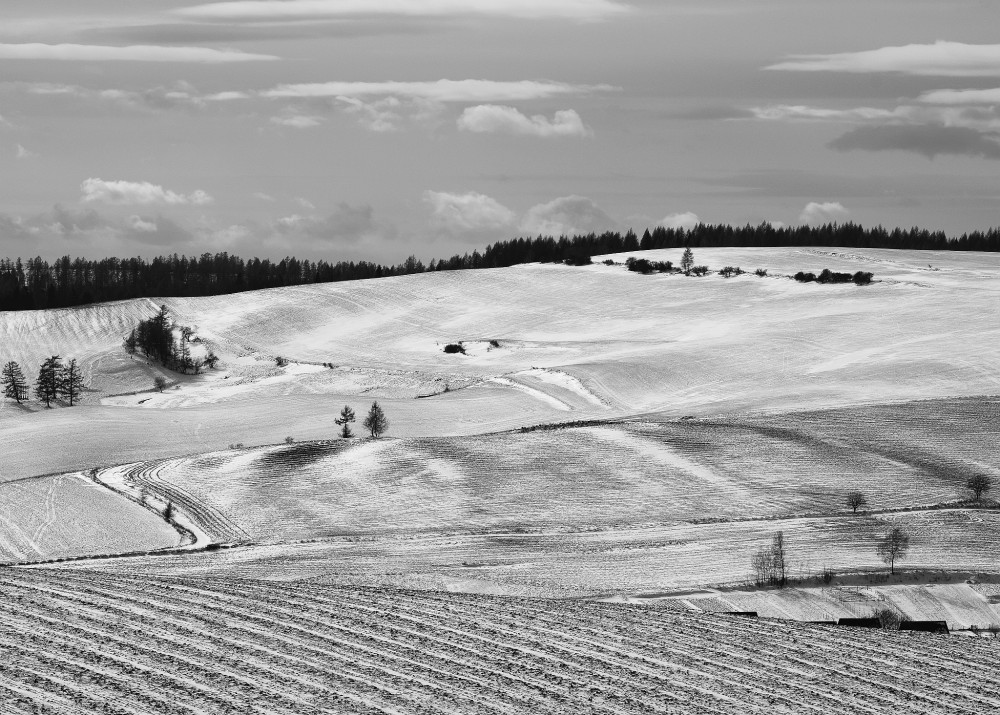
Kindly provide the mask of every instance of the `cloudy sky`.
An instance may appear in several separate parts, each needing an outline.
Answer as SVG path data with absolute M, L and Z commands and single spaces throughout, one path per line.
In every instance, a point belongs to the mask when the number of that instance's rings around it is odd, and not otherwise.
M 0 255 L 34 256 L 231 252 L 252 256 L 398 261 L 413 253 L 427 260 L 519 235 L 712 222 L 792 224 L 833 220 L 942 229 L 951 234 L 1000 225 L 1000 6 L 991 0 L 364 0 L 243 0 L 197 4 L 197 0 L 2 0 L 0 15 Z

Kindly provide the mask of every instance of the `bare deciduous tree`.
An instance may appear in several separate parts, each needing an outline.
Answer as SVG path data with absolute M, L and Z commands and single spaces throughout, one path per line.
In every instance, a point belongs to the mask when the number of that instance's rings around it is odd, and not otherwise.
M 894 575 L 894 566 L 895 562 L 904 558 L 909 548 L 910 542 L 909 536 L 901 527 L 895 527 L 876 544 L 876 554 L 888 565 L 890 565 L 890 573 Z
M 787 586 L 787 573 L 789 568 L 786 551 L 784 536 L 782 531 L 778 531 L 773 535 L 771 545 L 763 547 L 754 554 L 751 559 L 751 567 L 754 573 L 755 582 L 759 585 L 775 585 L 781 587 Z
M 978 474 L 969 478 L 966 483 L 966 488 L 972 492 L 976 501 L 980 501 L 983 494 L 989 491 L 992 486 L 992 481 L 990 477 L 984 474 Z
M 167 385 L 167 380 L 162 376 L 156 376 L 154 380 L 154 386 L 159 392 L 163 392 L 163 391 Z
M 868 505 L 867 500 L 863 493 L 859 491 L 853 491 L 847 494 L 846 501 L 848 506 L 852 509 L 853 513 L 857 513 L 857 509 Z

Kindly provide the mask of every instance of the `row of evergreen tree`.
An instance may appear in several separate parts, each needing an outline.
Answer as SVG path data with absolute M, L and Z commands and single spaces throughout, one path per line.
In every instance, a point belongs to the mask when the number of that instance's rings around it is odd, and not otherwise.
M 699 225 L 690 229 L 657 227 L 639 237 L 633 231 L 596 233 L 572 237 L 525 237 L 494 243 L 485 249 L 424 264 L 413 256 L 398 265 L 383 265 L 364 261 L 331 263 L 287 257 L 279 261 L 255 258 L 248 260 L 223 252 L 192 257 L 174 255 L 147 260 L 140 258 L 90 260 L 65 256 L 51 264 L 41 258 L 0 260 L 0 310 L 22 310 L 66 307 L 98 302 L 145 297 L 176 297 L 213 295 L 284 286 L 376 278 L 434 271 L 505 267 L 530 262 L 577 262 L 594 255 L 665 248 L 823 246 L 923 250 L 950 250 L 1000 252 L 1000 228 L 950 238 L 942 232 L 916 228 L 888 230 L 880 226 L 867 229 L 855 223 L 784 227 L 763 223 L 757 226 Z
M 34 391 L 37 401 L 45 403 L 46 407 L 51 407 L 51 403 L 60 398 L 65 399 L 71 408 L 80 399 L 84 386 L 82 373 L 75 358 L 64 365 L 59 355 L 48 357 L 41 365 L 35 382 Z M 4 365 L 0 379 L 2 383 L 4 397 L 16 400 L 20 405 L 29 399 L 29 386 L 18 362 L 10 361 Z

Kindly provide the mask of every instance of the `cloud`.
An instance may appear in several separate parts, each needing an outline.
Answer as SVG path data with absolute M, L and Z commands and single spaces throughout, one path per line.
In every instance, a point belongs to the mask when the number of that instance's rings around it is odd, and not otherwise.
M 392 230 L 378 225 L 374 218 L 374 209 L 369 205 L 352 206 L 346 203 L 340 203 L 334 212 L 325 217 L 293 215 L 280 218 L 274 222 L 273 227 L 276 232 L 286 236 L 293 235 L 302 236 L 326 242 L 333 240 L 354 243 L 368 237 L 392 234 Z
M 180 194 L 148 182 L 106 181 L 99 178 L 87 178 L 81 185 L 81 201 L 87 203 L 97 202 L 114 205 L 146 205 L 155 204 L 178 205 L 205 205 L 213 202 L 212 197 L 202 190 L 197 190 L 188 195 Z
M 840 202 L 809 202 L 804 208 L 799 217 L 799 222 L 803 224 L 817 225 L 831 223 L 837 223 L 847 218 L 851 214 Z
M 827 146 L 838 151 L 903 151 L 916 153 L 931 159 L 938 155 L 960 155 L 1000 160 L 1000 142 L 988 135 L 967 127 L 960 127 L 928 124 L 921 125 L 858 127 L 831 141 Z
M 30 158 L 37 156 L 34 152 L 28 150 L 22 145 L 18 143 L 15 146 L 15 155 L 18 160 L 22 160 Z
M 919 101 L 931 104 L 956 105 L 983 104 L 1000 104 L 1000 88 L 993 89 L 969 89 L 959 90 L 947 89 L 925 92 L 918 97 Z
M 701 219 L 694 212 L 685 212 L 681 213 L 669 214 L 659 222 L 659 225 L 669 228 L 677 229 L 681 228 L 686 229 L 690 229 L 701 223 Z
M 434 221 L 439 228 L 451 233 L 494 231 L 512 227 L 516 221 L 515 213 L 491 197 L 475 192 L 469 192 L 460 194 L 431 191 L 425 191 L 423 196 L 425 203 L 431 206 Z
M 899 118 L 906 113 L 902 107 L 890 110 L 868 107 L 864 107 L 844 109 L 833 109 L 800 105 L 772 105 L 764 107 L 754 107 L 749 110 L 756 119 L 772 121 L 814 120 L 827 121 L 845 121 L 850 122 L 880 120 L 885 120 Z
M 549 18 L 588 21 L 599 20 L 628 12 L 629 6 L 612 0 L 240 0 L 229 2 L 218 2 L 181 8 L 174 11 L 178 16 L 198 20 L 221 21 L 278 21 L 381 16 L 425 17 L 476 16 L 489 17 L 508 17 L 524 19 L 545 19 Z
M 928 76 L 982 76 L 987 77 L 1000 75 L 1000 44 L 986 45 L 977 45 L 954 42 L 939 41 L 932 44 L 912 44 L 904 46 L 892 46 L 866 51 L 829 54 L 814 54 L 792 55 L 786 61 L 771 65 L 764 69 L 773 70 L 814 72 L 818 71 L 856 73 L 888 72 Z
M 573 195 L 559 198 L 547 203 L 536 205 L 527 211 L 521 223 L 521 230 L 533 235 L 550 235 L 554 236 L 586 234 L 592 232 L 600 232 L 618 228 L 617 222 L 608 215 L 592 200 L 581 196 Z
M 296 204 L 303 208 L 307 210 L 315 210 L 316 206 L 310 201 L 302 197 L 295 197 L 293 200 Z
M 539 137 L 584 137 L 593 134 L 585 125 L 575 110 L 558 110 L 551 121 L 543 115 L 526 116 L 513 107 L 496 105 L 479 105 L 465 109 L 457 121 L 457 125 L 460 130 L 478 133 L 503 133 Z
M 128 218 L 128 224 L 133 231 L 144 233 L 152 233 L 158 231 L 158 225 L 153 221 L 146 220 L 136 214 Z
M 460 80 L 441 79 L 434 81 L 410 82 L 387 81 L 381 82 L 335 82 L 280 85 L 272 89 L 261 92 L 260 96 L 275 99 L 346 98 L 358 99 L 366 97 L 387 96 L 417 98 L 437 102 L 479 102 L 522 101 L 614 90 L 610 85 L 576 85 L 558 82 L 532 80 L 508 81 L 478 80 L 474 79 Z
M 262 192 L 257 192 L 253 194 L 253 198 L 263 201 L 270 202 L 274 202 L 276 199 L 272 196 L 266 193 Z
M 64 44 L 53 45 L 38 43 L 16 44 L 0 43 L 0 59 L 31 59 L 85 62 L 103 61 L 164 62 L 222 63 L 278 60 L 277 56 L 247 53 L 237 50 L 221 50 L 199 47 L 168 47 L 152 45 L 110 46 L 98 45 Z
M 298 129 L 304 129 L 313 128 L 319 126 L 325 121 L 323 117 L 297 114 L 289 114 L 291 115 L 275 116 L 270 119 L 271 123 L 282 126 Z

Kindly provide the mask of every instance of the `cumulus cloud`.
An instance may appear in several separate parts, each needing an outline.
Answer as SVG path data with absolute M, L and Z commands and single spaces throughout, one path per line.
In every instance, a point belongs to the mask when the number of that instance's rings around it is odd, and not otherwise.
M 583 196 L 573 195 L 559 198 L 547 203 L 536 205 L 527 211 L 521 223 L 521 230 L 534 235 L 568 236 L 616 229 L 619 225 L 593 201 Z
M 102 61 L 223 63 L 278 60 L 277 56 L 248 53 L 236 50 L 219 50 L 201 47 L 171 47 L 150 45 L 112 46 L 72 44 L 60 44 L 54 45 L 39 43 L 14 44 L 0 43 L 0 59 L 27 59 L 58 60 L 84 62 Z
M 1000 76 L 1000 44 L 978 45 L 955 42 L 938 41 L 932 44 L 913 44 L 902 46 L 891 46 L 867 51 L 825 54 L 792 55 L 787 60 L 769 66 L 764 69 L 775 70 L 816 72 L 814 71 L 860 73 L 887 72 L 929 76 Z
M 99 178 L 87 178 L 81 185 L 81 201 L 87 203 L 97 202 L 114 205 L 147 205 L 154 204 L 177 205 L 205 205 L 213 202 L 212 197 L 200 189 L 186 195 L 169 190 L 161 186 L 147 182 L 113 181 L 106 181 Z
M 588 21 L 598 20 L 628 12 L 628 5 L 611 0 L 237 0 L 179 8 L 174 12 L 182 17 L 201 20 L 236 21 L 297 20 L 382 16 L 427 17 L 469 16 L 506 17 L 529 19 L 555 18 Z
M 575 110 L 563 110 L 555 112 L 552 121 L 543 115 L 526 116 L 515 108 L 501 105 L 479 105 L 465 109 L 457 121 L 457 125 L 460 130 L 478 133 L 503 133 L 539 137 L 580 137 L 589 136 L 592 132 L 583 122 Z
M 511 227 L 516 221 L 515 213 L 491 197 L 477 192 L 470 192 L 458 194 L 445 192 L 425 191 L 423 197 L 425 202 L 431 207 L 433 219 L 439 228 L 451 233 L 493 231 Z
M 684 212 L 682 213 L 674 213 L 668 215 L 659 222 L 659 225 L 669 228 L 678 229 L 691 229 L 702 222 L 698 215 L 692 212 Z
M 286 84 L 261 92 L 261 96 L 274 99 L 355 98 L 386 96 L 418 98 L 438 102 L 480 102 L 521 101 L 612 90 L 616 88 L 609 85 L 577 85 L 558 82 L 530 80 L 508 81 L 479 80 L 475 79 L 459 80 L 440 79 L 435 81 L 405 82 L 394 81 L 376 82 L 339 82 Z
M 313 128 L 319 126 L 325 121 L 322 117 L 316 116 L 295 114 L 284 115 L 271 117 L 271 123 L 282 126 L 298 129 L 304 129 Z
M 15 146 L 15 155 L 17 159 L 22 160 L 30 158 L 37 156 L 35 153 L 27 149 L 18 142 Z
M 929 125 L 914 125 L 859 127 L 831 141 L 827 146 L 838 151 L 905 151 L 919 154 L 931 159 L 938 155 L 960 155 L 1000 160 L 1000 143 L 993 137 L 968 127 L 927 124 Z
M 818 225 L 830 223 L 836 223 L 844 220 L 851 214 L 840 202 L 809 202 L 804 208 L 799 217 L 799 222 L 805 224 L 814 225 Z

